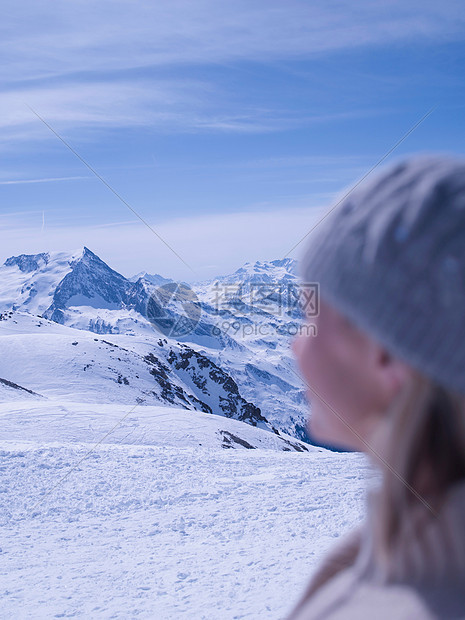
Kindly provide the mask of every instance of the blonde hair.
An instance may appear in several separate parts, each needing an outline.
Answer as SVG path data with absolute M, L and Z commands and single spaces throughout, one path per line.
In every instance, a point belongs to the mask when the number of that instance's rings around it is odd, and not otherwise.
M 387 413 L 387 426 L 379 443 L 385 465 L 381 466 L 383 476 L 377 498 L 376 530 L 374 534 L 374 552 L 377 560 L 388 568 L 393 550 L 401 544 L 401 532 L 414 511 L 426 521 L 436 516 L 450 486 L 465 477 L 465 396 L 449 390 L 414 370 L 412 378 L 394 401 Z

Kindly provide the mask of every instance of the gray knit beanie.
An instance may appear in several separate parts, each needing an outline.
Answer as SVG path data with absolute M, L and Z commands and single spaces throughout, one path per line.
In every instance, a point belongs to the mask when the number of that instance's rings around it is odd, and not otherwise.
M 319 282 L 321 296 L 363 330 L 385 346 L 387 350 L 438 383 L 454 391 L 465 394 L 465 160 L 447 156 L 423 155 L 402 160 L 390 166 L 352 191 L 311 233 L 306 251 L 300 262 L 300 276 L 303 282 Z

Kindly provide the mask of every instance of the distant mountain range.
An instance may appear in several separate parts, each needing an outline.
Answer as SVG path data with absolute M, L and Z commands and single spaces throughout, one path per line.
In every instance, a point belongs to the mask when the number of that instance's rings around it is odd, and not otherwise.
M 144 272 L 128 279 L 115 271 L 85 246 L 74 253 L 54 252 L 10 257 L 0 268 L 0 336 L 0 383 L 0 400 L 17 388 L 32 397 L 70 397 L 77 402 L 142 402 L 146 404 L 163 404 L 230 417 L 278 433 L 285 433 L 306 441 L 305 422 L 308 408 L 303 386 L 289 348 L 290 341 L 300 322 L 296 262 L 292 259 L 247 263 L 234 273 L 191 285 L 193 295 L 189 300 L 172 294 L 177 285 L 170 279 Z M 190 332 L 171 335 L 162 326 L 185 324 L 193 316 L 190 307 L 196 317 Z M 153 313 L 164 318 L 154 324 Z M 168 303 L 160 292 L 170 294 Z

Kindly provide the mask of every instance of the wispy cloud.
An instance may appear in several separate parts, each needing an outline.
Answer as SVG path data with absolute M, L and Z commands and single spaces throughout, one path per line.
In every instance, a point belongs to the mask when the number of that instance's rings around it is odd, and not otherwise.
M 330 0 L 316 0 L 311 3 L 304 0 L 258 0 L 252 3 L 245 0 L 234 0 L 221 4 L 214 0 L 177 0 L 141 1 L 135 6 L 133 0 L 102 0 L 96 4 L 93 0 L 82 0 L 78 3 L 45 4 L 30 0 L 9 8 L 10 26 L 4 21 L 0 50 L 7 60 L 0 74 L 9 80 L 15 75 L 32 79 L 51 75 L 127 69 L 181 63 L 218 63 L 244 59 L 265 61 L 370 45 L 382 45 L 413 38 L 460 37 L 465 21 L 462 1 L 456 0 L 440 3 L 430 0 L 387 0 L 382 3 L 363 0 L 353 3 Z
M 386 114 L 386 110 L 355 110 L 322 114 L 301 113 L 252 105 L 242 106 L 241 112 L 237 112 L 238 101 L 229 101 L 226 95 L 220 88 L 206 82 L 191 79 L 165 80 L 139 80 L 132 82 L 125 81 L 80 83 L 66 83 L 52 87 L 22 87 L 15 90 L 0 92 L 0 127 L 2 131 L 0 149 L 9 149 L 12 142 L 28 142 L 50 138 L 49 132 L 38 120 L 28 107 L 32 107 L 59 132 L 79 132 L 79 140 L 84 139 L 82 128 L 92 128 L 96 138 L 95 129 L 127 127 L 138 128 L 151 128 L 163 133 L 195 132 L 262 133 L 281 131 L 300 127 Z
M 224 101 L 225 97 L 209 84 L 191 80 L 161 80 L 130 82 L 100 82 L 69 84 L 51 87 L 23 88 L 0 93 L 0 124 L 4 146 L 13 140 L 29 141 L 50 136 L 27 106 L 31 106 L 58 130 L 79 129 L 83 127 L 151 127 L 163 132 L 197 131 L 244 132 L 265 132 L 285 129 L 302 124 L 305 120 L 294 118 L 290 113 L 287 117 L 280 111 L 249 106 L 247 110 L 239 114 L 234 108 L 234 103 Z M 318 122 L 322 120 L 317 116 L 307 118 L 307 122 Z M 323 120 L 328 121 L 332 115 L 327 115 Z M 337 121 L 338 113 L 332 117 Z M 212 105 L 212 99 L 216 101 L 216 105 Z
M 171 80 L 161 80 L 157 83 L 151 82 L 139 82 L 107 81 L 64 83 L 55 86 L 23 87 L 0 93 L 0 127 L 4 128 L 38 123 L 36 118 L 26 106 L 37 107 L 40 112 L 60 124 L 92 125 L 97 124 L 110 126 L 115 125 L 142 125 L 154 120 L 175 122 L 179 118 L 182 108 L 188 106 L 193 108 L 200 103 L 205 95 L 206 85 L 189 80 L 175 82 Z
M 70 176 L 68 177 L 45 178 L 33 179 L 28 179 L 6 180 L 0 181 L 0 185 L 16 185 L 27 184 L 44 183 L 59 182 L 75 180 L 79 180 L 88 179 L 92 177 L 86 176 Z
M 8 142 L 43 137 L 44 133 L 23 103 L 27 103 L 60 127 L 152 126 L 170 131 L 266 132 L 295 127 L 303 123 L 322 122 L 337 119 L 337 114 L 292 114 L 283 109 L 264 109 L 252 104 L 238 106 L 232 95 L 207 76 L 197 81 L 190 77 L 190 67 L 215 67 L 247 61 L 270 63 L 278 60 L 312 58 L 341 50 L 390 45 L 407 40 L 446 40 L 463 36 L 465 25 L 464 5 L 458 0 L 439 3 L 428 0 L 389 0 L 382 3 L 360 0 L 356 3 L 318 0 L 311 3 L 303 0 L 258 0 L 252 3 L 244 0 L 219 3 L 215 0 L 177 0 L 141 1 L 135 6 L 133 0 L 83 0 L 77 3 L 48 4 L 27 0 L 10 7 L 1 27 L 0 52 L 4 60 L 0 68 L 0 77 L 3 87 L 0 96 L 0 125 L 3 129 L 3 140 Z M 177 77 L 168 79 L 164 73 L 167 68 Z

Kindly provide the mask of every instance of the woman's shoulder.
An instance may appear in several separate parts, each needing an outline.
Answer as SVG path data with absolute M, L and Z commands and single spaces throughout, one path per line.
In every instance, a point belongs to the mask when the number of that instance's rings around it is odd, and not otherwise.
M 348 620 L 375 617 L 379 620 L 429 620 L 448 617 L 458 620 L 465 617 L 465 609 L 457 607 L 450 610 L 450 615 L 444 616 L 438 609 L 442 610 L 444 601 L 447 597 L 447 593 L 442 592 L 430 593 L 419 590 L 410 585 L 402 584 L 380 584 L 360 578 L 354 569 L 350 568 L 344 570 L 319 589 L 300 609 L 297 615 L 293 616 L 293 620 L 314 620 L 323 618 L 327 620 Z
M 371 617 L 375 615 L 377 619 L 400 620 L 414 618 L 425 620 L 436 618 L 465 619 L 465 533 L 463 515 L 465 504 L 465 481 L 452 487 L 440 515 L 418 532 L 420 539 L 411 531 L 411 537 L 398 549 L 387 571 L 379 567 L 373 553 L 373 528 L 365 521 L 345 535 L 330 551 L 318 567 L 298 605 L 290 615 L 287 620 L 312 620 L 318 618 L 327 618 L 331 620 Z

